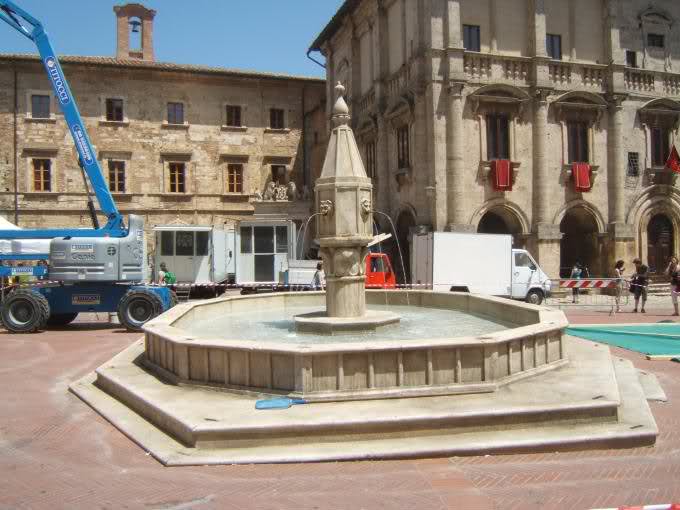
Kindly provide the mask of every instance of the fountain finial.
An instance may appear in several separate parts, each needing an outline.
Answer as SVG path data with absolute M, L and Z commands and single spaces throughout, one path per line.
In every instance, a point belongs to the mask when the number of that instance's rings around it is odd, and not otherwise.
M 345 88 L 339 80 L 335 88 L 337 98 L 333 110 L 333 114 L 332 116 L 334 127 L 338 127 L 342 125 L 348 125 L 350 118 L 349 109 L 344 99 Z

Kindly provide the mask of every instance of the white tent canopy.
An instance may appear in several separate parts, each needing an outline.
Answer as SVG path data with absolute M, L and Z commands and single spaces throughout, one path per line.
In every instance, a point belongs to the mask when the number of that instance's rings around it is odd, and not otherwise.
M 3 239 L 0 235 L 0 254 L 20 254 L 24 255 L 41 254 L 48 254 L 50 250 L 50 246 L 51 240 L 47 239 Z M 21 230 L 20 228 L 4 218 L 0 216 L 0 230 Z

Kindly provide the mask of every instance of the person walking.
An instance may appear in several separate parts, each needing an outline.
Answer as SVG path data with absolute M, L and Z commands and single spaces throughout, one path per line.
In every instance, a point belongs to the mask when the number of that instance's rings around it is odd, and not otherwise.
M 631 280 L 631 289 L 634 295 L 634 308 L 633 313 L 637 313 L 640 300 L 641 300 L 641 307 L 640 312 L 645 314 L 645 306 L 647 299 L 648 271 L 648 267 L 642 263 L 640 259 L 636 258 L 633 262 L 636 269 Z
M 677 256 L 672 256 L 667 267 L 665 272 L 669 279 L 671 287 L 670 289 L 672 302 L 674 309 L 673 316 L 679 316 L 678 297 L 680 293 L 680 276 Z
M 624 271 L 624 264 L 625 264 L 623 260 L 618 260 L 615 265 L 614 271 L 614 275 L 616 283 L 615 294 L 616 310 L 617 314 L 621 312 L 620 303 L 623 290 L 624 286 L 624 279 L 623 275 Z
M 580 262 L 576 262 L 573 267 L 570 275 L 570 279 L 579 280 L 582 276 L 582 266 Z M 572 287 L 572 303 L 578 303 L 579 297 L 579 287 Z
M 316 266 L 316 270 L 313 276 L 312 284 L 313 290 L 323 290 L 324 282 L 322 264 L 320 261 Z

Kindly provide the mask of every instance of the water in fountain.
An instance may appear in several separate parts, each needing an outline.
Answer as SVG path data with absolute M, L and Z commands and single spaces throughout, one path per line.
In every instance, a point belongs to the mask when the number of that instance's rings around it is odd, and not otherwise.
M 191 328 L 192 335 L 196 337 L 228 339 L 232 336 L 244 340 L 307 344 L 343 342 L 356 342 L 370 340 L 395 340 L 414 341 L 420 339 L 433 339 L 481 335 L 506 329 L 516 325 L 456 310 L 395 305 L 369 305 L 367 309 L 377 311 L 391 311 L 400 315 L 401 320 L 398 324 L 383 328 L 377 331 L 351 332 L 341 332 L 331 336 L 296 332 L 293 318 L 297 315 L 321 311 L 321 307 L 297 306 L 275 307 L 259 305 L 249 312 L 215 317 L 195 323 Z

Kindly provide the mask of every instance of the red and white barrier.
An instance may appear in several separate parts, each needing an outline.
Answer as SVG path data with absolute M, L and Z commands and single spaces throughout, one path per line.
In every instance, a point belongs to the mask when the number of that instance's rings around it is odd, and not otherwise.
M 575 288 L 579 289 L 586 288 L 616 288 L 617 284 L 617 279 L 567 279 L 565 280 L 559 280 L 559 288 Z

